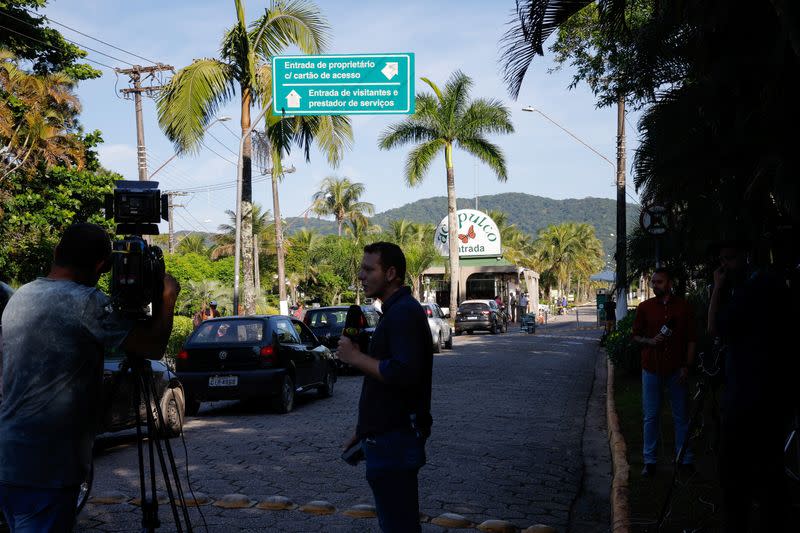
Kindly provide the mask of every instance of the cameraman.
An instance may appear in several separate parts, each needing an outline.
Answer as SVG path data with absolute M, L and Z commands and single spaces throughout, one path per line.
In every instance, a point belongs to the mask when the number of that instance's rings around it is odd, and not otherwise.
M 671 274 L 665 268 L 657 268 L 652 275 L 651 283 L 655 296 L 641 303 L 637 309 L 632 330 L 633 340 L 643 346 L 641 354 L 642 374 L 642 398 L 644 418 L 643 477 L 653 477 L 656 472 L 656 453 L 659 431 L 659 415 L 661 410 L 663 389 L 668 388 L 675 430 L 675 450 L 676 456 L 686 440 L 689 422 L 687 407 L 687 385 L 688 370 L 693 363 L 696 343 L 693 313 L 687 301 L 672 294 L 673 282 Z M 682 467 L 693 470 L 691 450 L 687 450 L 682 460 Z
M 55 250 L 53 263 L 48 276 L 24 285 L 10 299 L 2 317 L 4 340 L 3 367 L 3 402 L 0 406 L 0 505 L 12 532 L 69 532 L 73 528 L 78 491 L 89 470 L 98 415 L 104 351 L 119 347 L 132 357 L 162 356 L 171 331 L 174 307 L 180 287 L 169 274 L 164 277 L 163 304 L 151 320 L 134 322 L 115 312 L 108 297 L 96 288 L 100 276 L 112 268 L 111 241 L 103 227 L 82 222 L 68 227 Z

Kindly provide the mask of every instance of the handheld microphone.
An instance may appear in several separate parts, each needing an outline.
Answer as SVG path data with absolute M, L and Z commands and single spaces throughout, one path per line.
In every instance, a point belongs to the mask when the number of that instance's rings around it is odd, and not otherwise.
M 368 336 L 364 330 L 368 325 L 366 318 L 360 306 L 354 304 L 349 307 L 346 315 L 344 329 L 342 334 L 358 345 L 360 350 L 364 353 L 368 353 Z
M 674 318 L 670 318 L 667 322 L 666 324 L 661 327 L 660 332 L 663 336 L 668 337 L 672 335 L 674 327 Z

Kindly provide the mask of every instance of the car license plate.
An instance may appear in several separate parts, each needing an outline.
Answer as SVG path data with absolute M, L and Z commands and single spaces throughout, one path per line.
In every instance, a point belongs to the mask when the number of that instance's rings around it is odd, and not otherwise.
M 238 376 L 213 376 L 209 378 L 209 387 L 230 387 L 238 385 Z
M 470 320 L 477 320 L 478 317 L 474 316 L 468 316 L 467 319 Z

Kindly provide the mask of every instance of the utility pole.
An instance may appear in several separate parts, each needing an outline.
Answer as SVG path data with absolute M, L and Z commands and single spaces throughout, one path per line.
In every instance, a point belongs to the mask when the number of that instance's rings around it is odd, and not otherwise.
M 115 73 L 128 75 L 133 86 L 119 91 L 128 99 L 133 94 L 135 105 L 137 136 L 137 152 L 138 174 L 140 182 L 148 180 L 142 109 L 142 93 L 146 93 L 150 96 L 156 91 L 161 89 L 163 85 L 153 84 L 152 82 L 158 72 L 166 71 L 170 71 L 174 72 L 174 67 L 170 65 L 165 65 L 160 63 L 153 66 L 144 67 L 136 65 L 128 69 L 123 69 L 115 68 Z M 151 84 L 146 86 L 142 86 L 143 74 L 145 79 L 151 80 Z
M 181 204 L 174 204 L 173 199 L 174 196 L 188 196 L 187 192 L 170 191 L 166 193 L 168 197 L 168 252 L 170 253 L 174 253 L 176 247 L 173 223 L 173 211 L 175 207 L 186 207 Z
M 617 124 L 617 177 L 616 182 L 617 188 L 616 255 L 616 283 L 617 301 L 616 318 L 620 321 L 627 313 L 627 296 L 628 292 L 626 279 L 627 275 L 626 222 L 626 197 L 625 188 L 626 184 L 625 123 L 625 95 L 619 95 L 617 105 L 618 109 Z

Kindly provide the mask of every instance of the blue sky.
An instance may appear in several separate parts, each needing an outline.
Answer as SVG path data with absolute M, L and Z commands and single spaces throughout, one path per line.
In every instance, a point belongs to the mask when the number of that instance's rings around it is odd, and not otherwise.
M 466 153 L 456 152 L 454 159 L 457 195 L 466 197 L 509 192 L 521 192 L 554 198 L 581 198 L 589 196 L 615 198 L 613 167 L 536 113 L 522 112 L 522 106 L 534 105 L 613 161 L 615 156 L 616 108 L 595 109 L 595 98 L 584 85 L 568 91 L 571 69 L 549 75 L 550 58 L 537 58 L 524 83 L 518 101 L 511 100 L 501 78 L 498 44 L 511 14 L 514 0 L 369 1 L 317 0 L 333 31 L 328 53 L 414 52 L 417 75 L 442 83 L 458 68 L 474 79 L 473 96 L 500 99 L 510 110 L 516 133 L 491 138 L 506 152 L 509 180 L 500 184 L 490 170 Z M 54 20 L 139 55 L 181 68 L 196 58 L 217 56 L 221 34 L 234 23 L 233 0 L 189 0 L 127 2 L 102 0 L 52 0 L 43 12 Z M 424 183 L 412 189 L 403 184 L 403 169 L 408 148 L 382 151 L 377 148 L 378 134 L 403 115 L 351 117 L 356 141 L 338 169 L 333 169 L 314 151 L 310 164 L 293 154 L 290 161 L 297 169 L 279 185 L 282 216 L 297 216 L 307 208 L 320 180 L 329 175 L 346 176 L 367 186 L 364 200 L 374 203 L 378 213 L 422 198 L 446 195 L 443 157 L 434 162 Z M 77 90 L 83 105 L 81 120 L 87 130 L 101 129 L 106 143 L 100 148 L 101 163 L 131 179 L 137 179 L 134 102 L 118 98 L 117 90 L 128 86 L 127 79 L 105 69 L 103 78 L 82 82 Z M 178 189 L 235 181 L 238 137 L 217 123 L 204 143 L 211 149 L 175 159 L 156 176 L 164 189 Z M 176 210 L 175 229 L 214 231 L 227 217 L 223 212 L 234 207 L 235 187 L 219 191 L 194 193 L 179 200 L 185 207 Z M 150 172 L 173 154 L 173 147 L 158 127 L 154 101 L 144 99 L 145 136 Z M 54 24 L 68 38 L 132 63 L 146 63 Z M 272 199 L 268 181 L 254 183 L 254 201 L 271 208 Z M 218 114 L 233 117 L 225 125 L 237 133 L 239 125 L 238 96 Z M 628 167 L 637 144 L 634 126 L 638 117 L 628 115 Z M 264 1 L 246 1 L 248 21 L 257 17 L 268 4 Z M 88 57 L 111 66 L 129 66 L 91 51 Z M 417 78 L 417 90 L 424 86 Z

